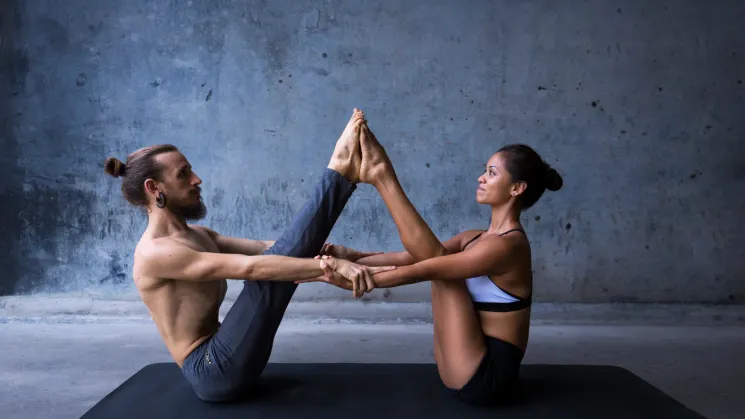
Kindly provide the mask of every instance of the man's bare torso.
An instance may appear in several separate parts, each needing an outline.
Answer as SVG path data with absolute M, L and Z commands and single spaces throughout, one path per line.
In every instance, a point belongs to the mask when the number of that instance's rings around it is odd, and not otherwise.
M 146 275 L 147 268 L 137 255 L 149 246 L 175 246 L 184 245 L 198 251 L 219 253 L 218 247 L 206 231 L 197 226 L 190 226 L 188 233 L 163 237 L 154 237 L 146 231 L 135 249 L 133 274 L 135 283 L 143 301 L 148 308 L 152 318 L 171 355 L 180 367 L 189 353 L 216 332 L 219 326 L 219 309 L 227 290 L 227 280 L 202 282 L 178 281 L 166 278 L 158 278 Z

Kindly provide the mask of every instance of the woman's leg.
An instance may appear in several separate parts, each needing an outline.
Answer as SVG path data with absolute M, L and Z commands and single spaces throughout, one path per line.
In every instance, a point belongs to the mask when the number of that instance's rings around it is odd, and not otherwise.
M 470 296 L 463 281 L 432 281 L 431 285 L 434 328 L 434 355 L 442 381 L 447 388 L 459 389 L 468 382 L 482 361 L 486 348 L 479 320 L 473 307 Z M 360 173 L 360 181 L 373 184 L 380 194 L 388 208 L 398 229 L 401 241 L 414 262 L 443 255 L 449 251 L 446 245 L 440 242 L 406 196 L 396 176 L 391 163 L 383 148 L 369 129 L 364 125 L 360 134 L 362 157 Z
M 504 366 L 489 362 L 485 362 L 485 355 L 493 356 L 493 342 L 484 337 L 479 319 L 464 281 L 431 281 L 432 305 L 434 325 L 434 355 L 441 380 L 446 387 L 457 391 L 458 398 L 469 403 L 489 403 L 502 396 L 503 384 L 517 375 L 517 368 L 522 358 L 519 348 L 509 345 L 505 351 L 509 353 Z M 375 187 L 385 203 L 397 227 L 401 241 L 414 263 L 462 251 L 463 233 L 442 244 L 416 210 L 404 192 L 385 151 L 367 126 L 363 126 L 360 135 L 361 155 L 360 180 Z
M 434 354 L 441 380 L 446 387 L 456 390 L 461 388 L 469 381 L 476 371 L 486 353 L 486 347 L 479 320 L 473 307 L 471 298 L 463 281 L 432 281 L 431 286 L 433 318 L 434 326 Z

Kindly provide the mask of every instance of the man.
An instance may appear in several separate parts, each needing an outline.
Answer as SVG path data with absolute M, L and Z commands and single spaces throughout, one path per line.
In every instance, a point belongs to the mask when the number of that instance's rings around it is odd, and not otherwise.
M 187 160 L 173 145 L 144 147 L 128 156 L 126 165 L 114 158 L 106 159 L 106 171 L 116 177 L 122 176 L 122 191 L 129 203 L 147 208 L 148 225 L 135 249 L 133 273 L 138 292 L 146 305 L 169 351 L 200 399 L 207 401 L 226 401 L 238 398 L 255 389 L 259 378 L 269 359 L 277 330 L 297 285 L 294 281 L 318 277 L 330 269 L 351 283 L 356 295 L 373 289 L 371 275 L 394 268 L 368 268 L 343 260 L 313 260 L 319 253 L 333 226 L 360 179 L 361 155 L 359 144 L 360 126 L 365 122 L 363 113 L 356 109 L 336 145 L 327 168 L 309 200 L 276 242 L 226 237 L 209 228 L 187 224 L 187 220 L 202 219 L 207 212 L 199 194 L 201 181 Z M 219 309 L 227 289 L 226 279 L 244 280 L 243 289 L 221 324 L 218 320 Z

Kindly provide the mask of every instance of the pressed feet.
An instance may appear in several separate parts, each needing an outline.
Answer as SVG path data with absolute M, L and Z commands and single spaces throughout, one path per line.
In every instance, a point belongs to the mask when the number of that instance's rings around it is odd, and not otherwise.
M 328 166 L 331 169 L 339 173 L 352 183 L 360 183 L 359 175 L 362 157 L 361 154 L 359 137 L 360 133 L 360 129 L 364 122 L 364 113 L 355 108 L 353 114 L 337 142 Z
M 359 176 L 360 182 L 366 183 L 377 186 L 382 182 L 391 178 L 395 178 L 395 173 L 392 165 L 382 145 L 378 142 L 376 138 L 365 122 L 362 126 L 359 138 L 362 157 Z

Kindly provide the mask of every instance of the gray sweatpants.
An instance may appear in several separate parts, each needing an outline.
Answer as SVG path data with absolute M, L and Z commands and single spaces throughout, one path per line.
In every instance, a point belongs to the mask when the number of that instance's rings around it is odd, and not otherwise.
M 243 282 L 243 289 L 215 334 L 189 354 L 182 367 L 182 373 L 201 400 L 214 402 L 227 401 L 238 398 L 256 390 L 259 379 L 269 359 L 277 330 L 297 286 L 292 282 L 266 281 L 247 281 Z M 265 254 L 269 254 L 307 258 L 316 256 L 327 239 L 335 223 L 356 187 L 337 172 L 326 168 L 321 179 L 315 187 L 313 194 L 282 235 Z

